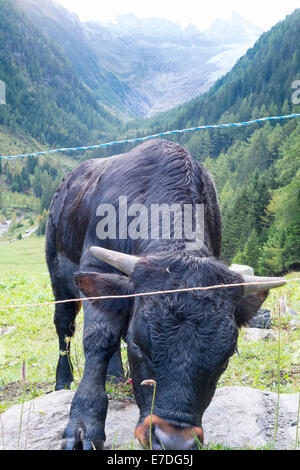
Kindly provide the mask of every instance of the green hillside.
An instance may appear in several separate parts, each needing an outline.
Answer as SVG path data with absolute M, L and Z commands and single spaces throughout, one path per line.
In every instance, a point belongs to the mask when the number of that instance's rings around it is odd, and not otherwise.
M 11 0 L 0 0 L 0 78 L 6 85 L 6 105 L 0 106 L 0 125 L 6 126 L 13 130 L 21 129 L 41 143 L 53 146 L 74 146 L 105 138 L 121 121 L 99 104 L 87 88 L 78 78 L 70 62 L 61 48 L 55 44 L 22 13 L 15 6 Z
M 7 239 L 12 239 L 25 232 L 26 229 L 32 228 L 40 223 L 42 218 L 44 225 L 46 217 L 46 212 L 49 206 L 53 194 L 63 175 L 79 164 L 78 160 L 67 156 L 61 153 L 59 159 L 51 158 L 26 158 L 10 160 L 0 160 L 0 233 L 1 231 L 1 222 L 7 220 L 11 220 L 11 224 L 8 231 L 1 235 L 0 241 Z M 40 144 L 37 140 L 20 130 L 14 130 L 4 126 L 0 126 L 0 151 L 1 155 L 13 155 L 22 154 L 28 152 L 37 152 L 42 150 L 46 150 L 48 146 Z
M 11 155 L 29 153 L 54 147 L 79 146 L 108 139 L 120 124 L 120 120 L 101 105 L 79 78 L 71 63 L 61 48 L 53 42 L 20 11 L 12 0 L 0 0 L 0 79 L 5 83 L 6 93 L 6 104 L 0 104 L 0 155 Z M 16 218 L 26 216 L 28 220 L 23 227 L 27 228 L 30 219 L 32 224 L 38 224 L 37 215 L 42 214 L 44 220 L 53 194 L 63 175 L 78 164 L 81 155 L 72 153 L 69 157 L 60 153 L 58 158 L 28 158 L 13 160 L 0 160 L 0 222 L 11 219 L 15 213 Z M 20 223 L 12 224 L 7 236 L 12 238 L 17 234 Z
M 126 103 L 130 94 L 130 90 L 126 83 L 120 81 L 115 74 L 110 71 L 105 69 L 92 47 L 93 43 L 87 36 L 82 24 L 79 19 L 75 15 L 70 13 L 59 4 L 50 0 L 13 0 L 19 9 L 25 13 L 27 17 L 49 37 L 53 41 L 62 48 L 71 62 L 78 77 L 104 105 L 111 109 L 117 110 L 117 114 L 128 117 L 128 113 L 131 114 Z

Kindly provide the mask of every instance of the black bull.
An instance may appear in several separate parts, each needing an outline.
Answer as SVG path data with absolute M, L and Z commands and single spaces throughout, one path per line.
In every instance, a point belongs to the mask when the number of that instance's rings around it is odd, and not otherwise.
M 55 194 L 50 207 L 46 240 L 46 252 L 55 300 L 61 300 L 106 295 L 113 295 L 244 282 L 245 278 L 227 268 L 219 261 L 221 245 L 221 222 L 219 206 L 214 185 L 207 171 L 183 148 L 176 144 L 159 139 L 142 144 L 127 154 L 113 157 L 86 161 L 64 179 Z M 65 431 L 63 449 L 82 449 L 102 448 L 105 437 L 104 429 L 108 402 L 105 390 L 106 376 L 124 377 L 120 351 L 121 336 L 127 341 L 128 358 L 135 396 L 140 410 L 140 418 L 134 434 L 145 447 L 149 446 L 150 416 L 153 387 L 140 385 L 144 379 L 155 379 L 157 386 L 151 427 L 152 445 L 154 449 L 193 449 L 196 440 L 203 441 L 202 416 L 213 396 L 218 381 L 236 347 L 239 327 L 255 314 L 268 294 L 267 287 L 262 284 L 254 290 L 237 287 L 121 299 L 84 301 L 84 331 L 83 340 L 85 359 L 84 375 L 74 397 L 71 408 L 69 422 Z M 187 238 L 174 236 L 174 219 L 170 237 L 151 237 L 151 226 L 146 231 L 149 236 L 133 237 L 120 236 L 121 215 L 117 210 L 120 196 L 126 197 L 128 204 L 138 204 L 147 209 L 156 204 L 204 206 L 204 219 L 201 242 L 197 248 L 187 249 Z M 59 340 L 60 353 L 56 375 L 56 390 L 68 388 L 73 380 L 69 339 L 74 333 L 76 315 L 80 308 L 80 302 L 56 304 L 54 320 Z M 117 221 L 111 221 L 115 237 L 100 238 L 97 229 L 100 218 L 99 207 L 107 208 L 110 204 L 118 215 Z M 135 219 L 130 215 L 128 223 Z

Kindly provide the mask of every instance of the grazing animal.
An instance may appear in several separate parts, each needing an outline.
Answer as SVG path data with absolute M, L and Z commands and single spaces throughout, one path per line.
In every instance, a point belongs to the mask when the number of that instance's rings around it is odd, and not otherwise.
M 123 370 L 120 351 L 121 337 L 127 342 L 128 358 L 136 401 L 141 412 L 134 434 L 145 448 L 149 446 L 150 421 L 153 449 L 193 449 L 198 439 L 203 443 L 202 415 L 213 397 L 217 383 L 236 347 L 239 327 L 253 317 L 268 295 L 267 278 L 245 277 L 229 269 L 219 261 L 221 246 L 221 220 L 217 196 L 212 179 L 204 167 L 193 159 L 187 150 L 172 142 L 157 139 L 138 146 L 126 154 L 103 159 L 93 159 L 82 163 L 62 181 L 54 196 L 50 207 L 46 239 L 46 252 L 55 300 L 63 300 L 81 298 L 84 306 L 84 325 L 83 342 L 85 358 L 84 374 L 72 402 L 69 421 L 64 433 L 63 449 L 101 449 L 105 440 L 105 423 L 108 401 L 105 391 L 106 376 L 123 378 Z M 54 320 L 59 340 L 60 353 L 56 374 L 56 390 L 69 388 L 73 379 L 70 358 L 70 338 L 74 333 L 76 316 L 82 302 L 56 303 Z M 179 208 L 204 207 L 201 242 L 190 245 L 191 237 L 181 230 L 184 225 Z M 150 292 L 200 286 L 240 283 L 253 280 L 260 284 L 244 287 L 238 286 L 208 290 L 159 294 L 129 298 L 89 299 L 85 297 L 111 296 Z M 174 209 L 169 231 L 162 232 L 162 212 L 168 207 Z M 140 385 L 147 378 L 157 382 L 152 421 L 150 417 L 153 387 Z M 156 219 L 147 210 L 161 208 L 160 216 Z M 274 286 L 283 285 L 285 281 L 280 278 Z

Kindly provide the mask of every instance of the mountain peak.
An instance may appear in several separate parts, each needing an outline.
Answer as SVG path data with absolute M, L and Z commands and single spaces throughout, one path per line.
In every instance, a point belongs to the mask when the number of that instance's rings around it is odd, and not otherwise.
M 211 26 L 204 31 L 204 35 L 208 40 L 212 40 L 219 45 L 234 44 L 238 43 L 253 44 L 263 32 L 261 28 L 251 23 L 235 11 L 231 11 L 231 14 L 227 17 L 215 19 L 212 23 Z
M 141 18 L 132 13 L 118 15 L 114 22 L 110 22 L 105 25 L 112 32 L 118 34 L 118 36 L 134 36 L 155 37 L 157 34 L 161 37 L 167 37 L 181 34 L 182 30 L 181 26 L 178 24 L 163 18 L 149 17 L 145 18 Z

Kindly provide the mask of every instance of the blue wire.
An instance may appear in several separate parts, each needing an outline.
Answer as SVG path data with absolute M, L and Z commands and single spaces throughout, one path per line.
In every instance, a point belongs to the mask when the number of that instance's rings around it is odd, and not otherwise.
M 63 148 L 33 153 L 19 155 L 9 156 L 0 156 L 0 159 L 11 159 L 29 157 L 34 157 L 61 152 L 68 152 L 80 150 L 89 150 L 102 148 L 106 148 L 114 145 L 128 143 L 140 142 L 164 136 L 183 133 L 196 131 L 197 130 L 236 127 L 247 126 L 256 123 L 275 120 L 281 120 L 293 118 L 300 117 L 300 114 L 289 114 L 291 115 L 279 116 L 267 117 L 259 118 L 254 120 L 236 123 L 205 125 L 184 129 L 168 131 L 163 132 L 148 136 L 110 142 L 88 146 L 77 147 L 69 148 Z

